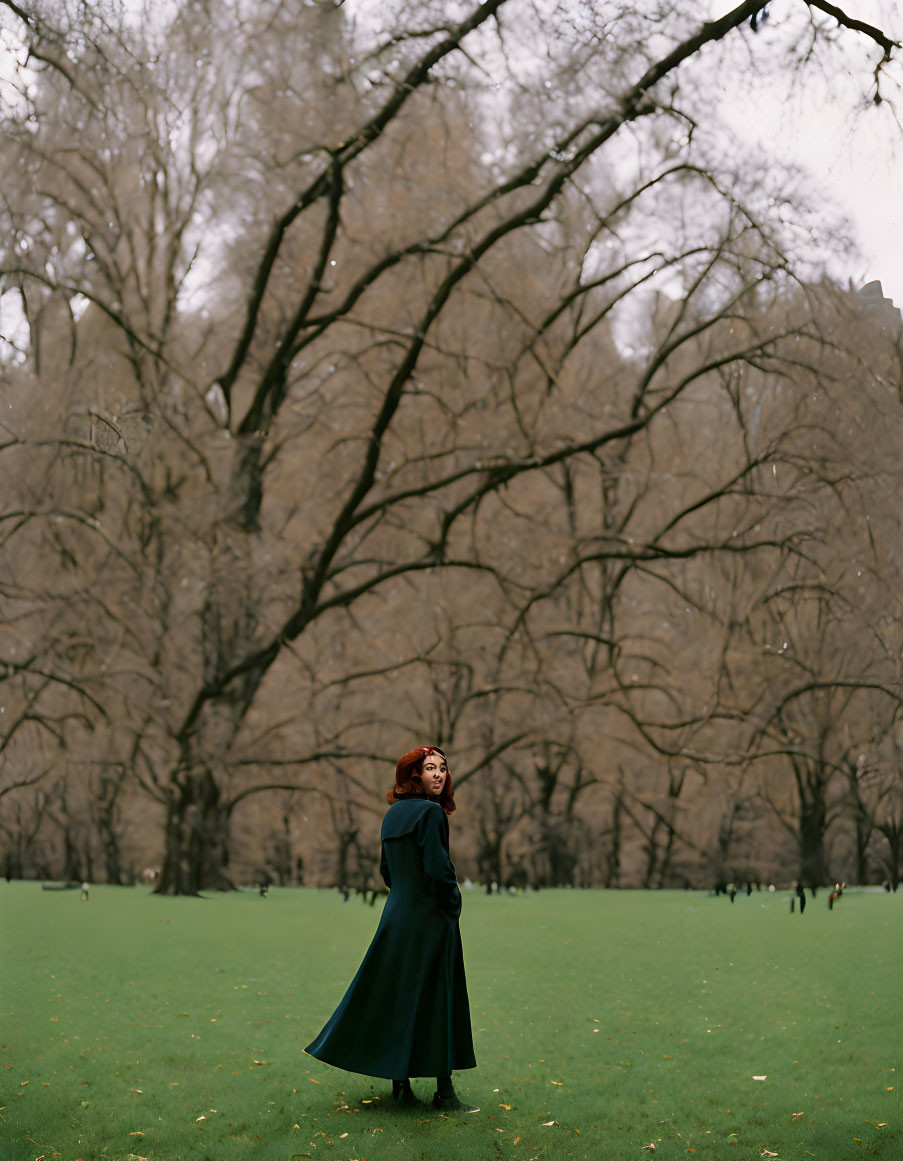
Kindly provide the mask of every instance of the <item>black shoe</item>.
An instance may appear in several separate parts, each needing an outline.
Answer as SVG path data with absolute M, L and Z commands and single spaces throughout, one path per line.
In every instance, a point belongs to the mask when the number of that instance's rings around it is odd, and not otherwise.
M 392 1095 L 395 1106 L 399 1108 L 411 1108 L 420 1106 L 420 1102 L 413 1092 L 409 1082 L 403 1082 L 393 1081 L 393 1088 Z
M 447 1095 L 442 1095 L 437 1091 L 433 1097 L 432 1103 L 434 1108 L 441 1111 L 457 1111 L 472 1114 L 476 1113 L 480 1111 L 479 1107 L 473 1106 L 467 1103 L 461 1101 L 454 1091 Z

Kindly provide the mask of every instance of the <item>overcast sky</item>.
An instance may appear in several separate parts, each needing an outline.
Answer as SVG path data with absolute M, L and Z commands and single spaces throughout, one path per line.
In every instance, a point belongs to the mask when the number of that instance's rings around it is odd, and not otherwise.
M 807 66 L 802 84 L 792 85 L 793 72 L 778 64 L 774 72 L 767 65 L 771 28 L 788 15 L 805 26 L 807 9 L 784 0 L 772 0 L 773 20 L 757 37 L 745 29 L 732 42 L 738 45 L 737 69 L 719 70 L 720 112 L 743 138 L 777 159 L 805 166 L 812 176 L 811 194 L 817 203 L 825 202 L 825 222 L 837 216 L 827 203 L 832 201 L 850 217 L 861 255 L 844 251 L 830 270 L 841 281 L 851 280 L 857 285 L 879 278 L 886 294 L 903 307 L 903 52 L 885 70 L 881 80 L 882 105 L 874 105 L 871 75 L 882 53 L 866 36 L 847 30 L 840 39 L 850 67 L 825 73 Z M 874 23 L 899 42 L 903 42 L 903 0 L 845 0 L 845 8 L 856 18 Z M 708 0 L 710 14 L 715 17 L 735 6 L 737 0 Z M 356 0 L 362 12 L 375 0 Z M 14 326 L 9 317 L 2 320 L 6 327 Z M 0 60 L 0 79 L 5 71 Z
M 733 93 L 733 107 L 728 116 L 739 132 L 789 160 L 801 163 L 812 173 L 813 186 L 835 200 L 851 219 L 863 255 L 858 262 L 851 254 L 851 268 L 832 270 L 838 278 L 862 283 L 879 278 L 886 294 L 903 309 L 903 61 L 899 57 L 884 70 L 881 82 L 882 104 L 875 107 L 869 87 L 874 67 L 882 53 L 867 37 L 847 31 L 843 39 L 849 55 L 849 71 L 819 78 L 811 72 L 789 101 L 786 93 L 757 90 L 753 102 L 740 90 Z M 850 0 L 843 6 L 855 18 L 875 24 L 899 42 L 903 42 L 903 4 L 898 0 Z M 712 0 L 713 16 L 729 10 L 735 4 Z

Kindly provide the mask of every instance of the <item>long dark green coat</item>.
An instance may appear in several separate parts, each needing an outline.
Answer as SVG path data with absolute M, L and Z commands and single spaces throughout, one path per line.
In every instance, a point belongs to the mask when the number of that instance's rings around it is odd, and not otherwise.
M 353 1072 L 390 1079 L 421 1076 L 444 1076 L 475 1065 L 459 923 L 461 897 L 448 848 L 448 821 L 440 804 L 418 797 L 395 802 L 387 811 L 382 826 L 381 874 L 390 890 L 375 936 L 358 971 L 334 1014 L 305 1052 L 322 1061 Z

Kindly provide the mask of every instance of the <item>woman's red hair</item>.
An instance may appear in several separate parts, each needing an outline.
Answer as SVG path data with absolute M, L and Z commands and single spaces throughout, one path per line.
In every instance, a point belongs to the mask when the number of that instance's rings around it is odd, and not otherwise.
M 448 766 L 448 761 L 444 752 L 437 746 L 420 746 L 402 756 L 397 762 L 393 787 L 387 793 L 387 801 L 391 804 L 403 799 L 428 796 L 422 784 L 421 777 L 424 760 L 432 753 L 438 753 Z M 438 801 L 447 815 L 453 813 L 456 808 L 453 796 L 452 778 L 449 770 Z

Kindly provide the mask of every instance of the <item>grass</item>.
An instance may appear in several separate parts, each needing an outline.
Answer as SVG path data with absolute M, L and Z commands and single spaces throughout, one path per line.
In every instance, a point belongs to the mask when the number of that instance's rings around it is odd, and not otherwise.
M 305 1157 L 378 1161 L 587 1158 L 593 1161 L 799 1159 L 903 1159 L 899 1070 L 903 1030 L 900 969 L 903 898 L 849 891 L 829 913 L 826 894 L 791 916 L 787 894 L 739 896 L 734 904 L 695 893 L 544 892 L 513 898 L 467 893 L 462 923 L 478 1068 L 457 1076 L 459 1091 L 482 1108 L 477 1115 L 442 1117 L 429 1108 L 401 1115 L 386 1105 L 387 1083 L 330 1069 L 301 1052 L 335 1007 L 377 924 L 377 911 L 329 892 L 273 890 L 265 900 L 252 891 L 202 900 L 158 898 L 141 889 L 93 888 L 87 904 L 76 891 L 42 892 L 37 884 L 0 885 L 1 1161 L 147 1158 L 151 1161 L 289 1161 Z M 431 1082 L 422 1079 L 414 1090 L 428 1098 Z

